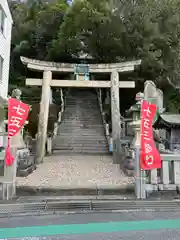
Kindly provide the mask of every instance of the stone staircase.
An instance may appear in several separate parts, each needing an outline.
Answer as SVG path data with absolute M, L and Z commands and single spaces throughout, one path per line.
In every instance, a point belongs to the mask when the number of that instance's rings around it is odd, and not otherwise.
M 97 154 L 108 154 L 108 144 L 106 139 L 103 125 L 98 103 L 96 92 L 93 90 L 75 89 L 71 89 L 65 100 L 65 110 L 61 124 L 59 125 L 58 134 L 53 141 L 53 153 L 74 153 Z

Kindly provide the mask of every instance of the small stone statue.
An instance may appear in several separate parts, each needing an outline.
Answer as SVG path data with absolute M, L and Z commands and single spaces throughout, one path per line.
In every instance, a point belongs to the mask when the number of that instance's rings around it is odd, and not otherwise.
M 12 92 L 12 97 L 17 99 L 20 100 L 22 93 L 20 89 L 14 89 Z
M 140 92 L 139 91 L 136 95 L 135 100 L 138 102 L 144 99 L 144 93 Z
M 158 147 L 160 153 L 161 152 L 166 152 L 166 151 L 165 147 L 163 143 L 160 143 Z

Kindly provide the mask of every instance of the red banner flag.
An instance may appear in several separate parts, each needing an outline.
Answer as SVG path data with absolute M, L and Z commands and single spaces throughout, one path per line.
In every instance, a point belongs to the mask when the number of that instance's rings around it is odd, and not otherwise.
M 12 165 L 14 158 L 11 154 L 10 149 L 10 141 L 11 137 L 15 136 L 20 130 L 23 126 L 27 118 L 29 113 L 30 107 L 29 105 L 25 104 L 19 100 L 18 100 L 14 98 L 10 98 L 8 101 L 8 145 L 6 151 L 6 165 L 8 166 Z
M 10 148 L 10 139 L 8 139 L 8 145 L 6 149 L 6 164 L 7 166 L 11 166 L 13 164 L 14 158 L 11 153 Z
M 12 137 L 16 135 L 17 132 L 21 129 L 25 122 L 28 116 L 30 108 L 30 106 L 14 98 L 10 98 L 8 101 L 8 137 Z
M 155 144 L 153 136 L 153 128 L 152 130 L 153 119 L 156 113 L 157 108 L 155 104 L 152 104 L 146 101 L 143 101 L 141 107 L 141 146 L 140 165 L 141 169 L 145 170 L 149 170 L 161 168 L 162 167 L 162 163 L 161 158 L 159 152 L 156 147 Z

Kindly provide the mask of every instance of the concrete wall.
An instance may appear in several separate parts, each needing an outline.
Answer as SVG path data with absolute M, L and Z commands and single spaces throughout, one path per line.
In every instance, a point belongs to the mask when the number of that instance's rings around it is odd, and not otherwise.
M 2 32 L 0 28 L 0 55 L 3 59 L 2 79 L 1 81 L 0 79 L 0 96 L 4 97 L 3 98 L 7 96 L 9 79 L 9 72 L 10 54 L 11 39 L 12 23 L 12 19 L 10 13 L 10 11 L 8 5 L 7 0 L 0 0 L 0 8 L 2 8 L 6 16 L 4 24 L 4 31 Z
M 1 115 L 3 115 L 2 100 L 2 99 L 7 98 L 8 89 L 9 79 L 9 75 L 10 55 L 11 40 L 12 22 L 13 24 L 12 19 L 7 0 L 0 0 L 0 13 L 2 13 L 2 10 L 1 12 L 2 9 L 5 15 L 3 30 L 0 28 L 0 57 L 3 59 L 2 64 L 2 79 L 0 76 L 0 101 Z M 0 132 L 4 132 L 4 122 L 2 118 L 0 120 Z M 0 145 L 3 145 L 3 138 L 4 137 L 0 136 Z

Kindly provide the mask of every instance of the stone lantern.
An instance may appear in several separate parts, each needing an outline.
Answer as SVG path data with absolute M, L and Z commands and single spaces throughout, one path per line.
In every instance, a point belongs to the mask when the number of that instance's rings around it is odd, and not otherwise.
M 124 144 L 124 153 L 123 168 L 127 175 L 132 176 L 134 176 L 135 168 L 135 150 L 136 148 L 140 148 L 140 115 L 141 101 L 144 97 L 144 94 L 142 93 L 138 93 L 136 96 L 136 104 L 132 105 L 128 111 L 126 112 L 127 114 L 132 120 L 127 126 L 127 130 L 131 136 L 132 135 L 133 135 L 132 139 L 129 140 L 129 146 L 126 145 L 128 144 Z
M 134 133 L 134 138 L 132 144 L 132 146 L 134 150 L 132 156 L 132 157 L 134 164 L 134 170 L 135 174 L 134 175 L 136 180 L 135 187 L 135 191 L 137 199 L 145 199 L 146 197 L 146 193 L 144 188 L 143 185 L 145 181 L 145 171 L 141 170 L 140 167 L 140 143 L 141 136 L 140 131 L 141 121 L 140 117 L 141 107 L 141 102 L 144 98 L 144 94 L 142 93 L 138 93 L 136 96 L 136 100 L 137 102 L 132 109 L 133 119 L 132 123 L 130 123 L 130 125 L 133 129 Z

